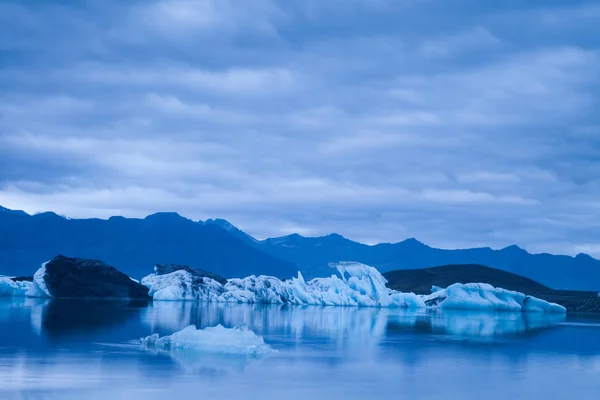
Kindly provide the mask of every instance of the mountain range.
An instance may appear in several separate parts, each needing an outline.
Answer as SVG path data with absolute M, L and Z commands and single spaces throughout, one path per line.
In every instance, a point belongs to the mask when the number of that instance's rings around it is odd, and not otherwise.
M 194 222 L 175 213 L 157 213 L 143 219 L 112 217 L 106 220 L 98 219 L 68 219 L 51 212 L 29 215 L 23 212 L 0 208 L 0 274 L 13 275 L 31 275 L 42 263 L 58 255 L 101 260 L 134 277 L 140 278 L 152 272 L 154 264 L 182 264 L 214 272 L 227 278 L 257 274 L 265 274 L 288 278 L 299 270 L 292 262 L 286 261 L 254 248 L 215 224 Z
M 335 234 L 319 237 L 306 237 L 296 234 L 262 240 L 257 240 L 223 219 L 210 219 L 206 221 L 193 221 L 174 213 L 157 213 L 142 219 L 118 217 L 106 219 L 68 219 L 51 212 L 33 215 L 0 207 L 0 274 L 15 275 L 31 274 L 41 263 L 61 254 L 71 257 L 100 259 L 134 277 L 141 277 L 151 272 L 154 265 L 174 263 L 187 265 L 216 273 L 227 278 L 261 274 L 287 278 L 293 276 L 299 269 L 307 278 L 331 275 L 334 271 L 327 264 L 339 261 L 358 261 L 375 267 L 382 272 L 395 270 L 416 269 L 452 264 L 478 264 L 521 275 L 556 289 L 587 290 L 600 291 L 600 261 L 585 254 L 574 256 L 543 254 L 531 254 L 515 245 L 497 250 L 488 247 L 467 249 L 449 250 L 433 248 L 415 239 L 408 239 L 401 242 L 366 245 Z
M 382 272 L 397 270 L 425 268 L 453 264 L 480 264 L 533 279 L 552 288 L 579 290 L 600 290 L 600 261 L 582 253 L 574 257 L 563 255 L 539 254 L 531 254 L 516 245 L 497 250 L 488 247 L 452 250 L 433 248 L 413 238 L 396 243 L 384 243 L 373 245 L 367 245 L 352 241 L 336 234 L 315 238 L 293 235 L 258 242 L 255 246 L 268 253 L 295 263 L 308 277 L 321 276 L 328 270 L 327 263 L 344 260 L 358 261 L 375 267 Z

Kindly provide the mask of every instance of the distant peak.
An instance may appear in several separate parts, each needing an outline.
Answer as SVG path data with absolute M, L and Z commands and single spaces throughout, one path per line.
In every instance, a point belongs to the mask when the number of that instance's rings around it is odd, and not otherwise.
M 149 215 L 145 218 L 160 217 L 172 217 L 183 218 L 181 215 L 176 212 L 158 212 Z
M 402 244 L 414 246 L 427 246 L 422 242 L 420 241 L 415 238 L 409 238 L 401 242 L 400 243 Z
M 575 256 L 576 259 L 587 260 L 593 260 L 594 258 L 588 254 L 584 253 L 580 253 Z
M 284 236 L 265 239 L 265 242 L 273 244 L 294 244 L 305 239 L 306 238 L 297 233 L 295 233 L 288 235 Z
M 501 249 L 502 251 L 506 251 L 518 253 L 526 253 L 526 251 L 515 244 L 514 244 Z
M 32 215 L 37 218 L 43 218 L 52 219 L 50 218 L 57 219 L 66 219 L 66 218 L 55 213 L 50 211 L 46 211 L 48 212 L 43 212 Z
M 335 233 L 331 233 L 321 238 L 316 238 L 318 239 L 322 239 L 326 242 L 330 243 L 339 244 L 347 242 L 350 242 L 350 240 L 339 234 Z
M 215 226 L 244 241 L 258 242 L 258 240 L 241 230 L 236 226 L 229 222 L 228 220 L 220 218 L 214 219 L 207 219 L 205 222 L 199 221 L 197 222 L 205 226 Z
M 155 220 L 168 221 L 185 220 L 189 220 L 176 212 L 159 212 L 147 216 L 144 220 Z
M 13 214 L 18 215 L 28 216 L 30 215 L 21 210 L 14 210 L 0 206 L 0 212 L 5 213 Z
M 297 233 L 293 233 L 282 237 L 280 238 L 282 239 L 300 239 L 305 237 Z

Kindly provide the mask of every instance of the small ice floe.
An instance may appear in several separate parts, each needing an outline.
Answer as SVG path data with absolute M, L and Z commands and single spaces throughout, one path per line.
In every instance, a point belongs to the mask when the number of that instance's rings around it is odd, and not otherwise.
M 219 324 L 213 327 L 207 327 L 203 329 L 197 329 L 193 324 L 185 328 L 168 336 L 160 337 L 157 333 L 140 339 L 140 342 L 143 348 L 169 351 L 180 350 L 190 350 L 200 352 L 234 355 L 254 356 L 267 354 L 276 351 L 265 343 L 263 337 L 256 335 L 253 331 L 248 329 L 245 325 L 237 326 L 233 328 L 226 328 Z

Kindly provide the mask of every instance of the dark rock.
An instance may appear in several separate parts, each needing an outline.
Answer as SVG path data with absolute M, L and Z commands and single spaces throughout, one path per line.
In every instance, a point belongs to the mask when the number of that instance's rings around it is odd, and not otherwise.
M 574 299 L 570 299 L 558 302 L 568 309 L 566 310 L 571 313 L 591 313 L 600 314 L 600 297 L 596 296 L 597 297 L 593 297 Z
M 149 299 L 148 288 L 132 280 L 128 276 L 102 261 L 57 256 L 45 265 L 46 273 L 44 279 L 49 292 L 54 298 L 114 298 Z
M 474 282 L 487 283 L 493 286 L 537 296 L 541 293 L 551 292 L 552 289 L 532 280 L 522 276 L 481 265 L 468 264 L 448 265 L 423 269 L 390 271 L 382 274 L 388 281 L 387 287 L 404 292 L 413 292 L 417 294 L 429 294 L 433 285 L 444 288 L 456 283 L 470 283 Z
M 165 275 L 179 270 L 183 270 L 189 272 L 192 276 L 199 277 L 207 277 L 212 279 L 224 285 L 227 283 L 227 279 L 224 278 L 216 274 L 202 270 L 189 267 L 190 266 L 171 264 L 167 265 L 161 264 L 157 264 L 155 267 L 155 271 L 157 275 Z

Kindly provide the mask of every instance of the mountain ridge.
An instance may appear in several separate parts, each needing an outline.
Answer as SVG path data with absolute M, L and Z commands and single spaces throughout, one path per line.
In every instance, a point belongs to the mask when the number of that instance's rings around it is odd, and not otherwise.
M 260 274 L 290 277 L 300 270 L 306 278 L 329 276 L 336 272 L 329 267 L 330 262 L 357 261 L 376 267 L 383 273 L 393 270 L 420 269 L 452 264 L 479 264 L 524 276 L 554 288 L 578 290 L 600 290 L 600 261 L 584 253 L 573 256 L 544 253 L 532 254 L 514 244 L 500 249 L 486 247 L 459 249 L 440 249 L 429 246 L 413 237 L 396 243 L 366 244 L 354 241 L 336 233 L 315 237 L 306 237 L 298 233 L 259 240 L 222 218 L 194 221 L 174 212 L 162 212 L 151 214 L 143 218 L 130 218 L 115 216 L 105 219 L 69 219 L 50 212 L 31 215 L 1 207 L 0 212 L 0 231 L 6 239 L 0 242 L 0 273 L 8 267 L 14 267 L 10 274 L 25 275 L 42 262 L 58 254 L 73 256 L 102 259 L 129 273 L 131 264 L 135 277 L 151 272 L 152 265 L 175 263 L 212 271 L 226 277 Z M 68 235 L 40 252 L 36 247 L 44 244 L 40 232 L 46 231 L 61 238 L 61 231 L 70 227 L 79 233 Z M 114 236 L 93 235 L 109 222 Z M 7 221 L 22 221 L 7 230 Z M 37 253 L 37 258 L 27 256 L 27 252 Z M 142 241 L 138 244 L 130 238 L 137 238 Z M 15 237 L 21 237 L 20 241 L 15 242 Z M 28 244 L 26 238 L 33 238 Z
M 136 218 L 113 217 L 106 219 L 69 219 L 50 212 L 31 215 L 17 212 L 9 212 L 4 209 L 0 211 L 0 274 L 13 275 L 29 275 L 39 268 L 40 264 L 62 254 L 75 258 L 100 259 L 133 277 L 142 277 L 153 272 L 153 265 L 175 263 L 211 271 L 228 278 L 232 277 L 265 274 L 287 278 L 297 274 L 297 268 L 293 263 L 278 258 L 249 245 L 216 225 L 199 223 L 183 217 L 176 213 L 154 213 L 142 219 Z
M 368 245 L 348 240 L 333 246 L 322 246 L 318 238 L 303 238 L 296 236 L 293 247 L 282 245 L 277 238 L 261 242 L 256 245 L 267 252 L 296 263 L 307 277 L 321 276 L 329 271 L 327 263 L 345 260 L 358 261 L 375 267 L 382 272 L 395 270 L 427 268 L 452 264 L 480 264 L 527 277 L 549 286 L 563 289 L 600 291 L 600 261 L 588 255 L 577 256 L 561 255 L 554 255 L 547 253 L 532 254 L 514 244 L 497 250 L 489 247 L 483 247 L 467 249 L 440 249 L 431 247 L 416 240 L 410 239 L 395 243 L 384 243 L 373 245 Z
M 409 238 L 399 242 L 391 243 L 366 244 L 354 241 L 336 233 L 314 237 L 307 237 L 296 233 L 279 237 L 258 240 L 244 233 L 253 240 L 250 244 L 266 252 L 295 263 L 307 278 L 332 275 L 333 271 L 328 266 L 329 262 L 333 262 L 349 260 L 361 262 L 378 268 L 382 273 L 398 269 L 420 269 L 452 264 L 481 264 L 536 280 L 548 286 L 564 289 L 600 291 L 600 261 L 585 253 L 581 253 L 575 256 L 545 253 L 531 253 L 516 244 L 509 245 L 499 249 L 483 247 L 460 249 L 441 249 L 429 246 L 415 238 Z

